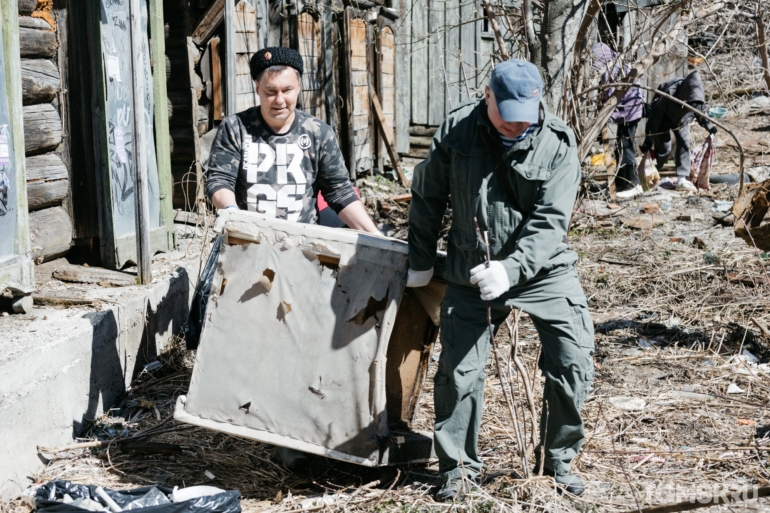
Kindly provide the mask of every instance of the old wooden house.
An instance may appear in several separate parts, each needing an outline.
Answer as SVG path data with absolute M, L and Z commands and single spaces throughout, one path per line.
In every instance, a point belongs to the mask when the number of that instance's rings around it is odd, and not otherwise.
M 199 211 L 207 208 L 202 182 L 210 145 L 220 122 L 227 116 L 259 104 L 249 73 L 249 58 L 263 46 L 291 46 L 303 55 L 305 71 L 299 107 L 324 120 L 335 130 L 352 178 L 392 168 L 390 145 L 396 158 L 425 158 L 432 134 L 449 111 L 465 100 L 479 97 L 491 71 L 496 42 L 479 0 L 464 2 L 457 0 L 141 0 L 2 0 L 3 76 L 0 95 L 0 284 L 21 293 L 32 289 L 33 265 L 66 255 L 71 262 L 87 262 L 116 270 L 136 260 L 135 159 L 146 163 L 148 229 L 152 254 L 174 247 L 173 209 Z M 603 34 L 625 42 L 634 14 L 614 5 L 605 17 L 614 23 Z M 652 82 L 677 71 L 682 65 L 670 60 L 657 64 Z M 140 4 L 141 19 L 133 30 L 129 10 Z M 498 17 L 506 38 L 511 16 Z M 134 106 L 143 105 L 143 120 L 136 119 Z M 502 9 L 516 8 L 519 2 L 511 0 Z

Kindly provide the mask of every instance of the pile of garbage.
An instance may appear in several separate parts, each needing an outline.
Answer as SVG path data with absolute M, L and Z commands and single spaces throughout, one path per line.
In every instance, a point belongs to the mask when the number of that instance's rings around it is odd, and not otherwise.
M 85 511 L 121 513 L 119 512 L 140 510 L 144 513 L 241 513 L 240 491 L 227 491 L 211 486 L 194 486 L 183 488 L 174 487 L 173 489 L 159 486 L 152 486 L 120 491 L 105 489 L 99 486 L 84 485 L 61 480 L 54 480 L 38 487 L 34 492 L 34 506 L 37 511 L 43 513 L 77 513 Z

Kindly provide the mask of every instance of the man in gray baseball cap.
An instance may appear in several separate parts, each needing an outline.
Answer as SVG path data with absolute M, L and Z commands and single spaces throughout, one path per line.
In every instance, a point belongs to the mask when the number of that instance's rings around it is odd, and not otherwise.
M 443 484 L 435 497 L 448 501 L 462 494 L 463 486 L 478 479 L 483 467 L 477 448 L 484 402 L 485 365 L 491 348 L 486 312 L 489 304 L 496 331 L 515 307 L 526 311 L 539 334 L 542 349 L 539 366 L 546 378 L 540 424 L 540 441 L 532 454 L 536 473 L 541 467 L 563 490 L 578 495 L 584 492 L 583 482 L 572 472 L 571 463 L 581 448 L 584 436 L 581 409 L 593 380 L 593 325 L 575 267 L 578 255 L 569 248 L 566 235 L 581 176 L 574 133 L 562 120 L 547 112 L 540 100 L 543 85 L 537 67 L 525 61 L 513 59 L 496 65 L 482 100 L 471 100 L 451 111 L 433 138 L 429 157 L 415 168 L 410 211 L 408 288 L 426 286 L 432 277 L 442 219 L 451 195 L 453 214 L 443 278 L 449 283 L 441 311 L 441 354 L 434 382 L 435 419 L 434 438 Z M 474 227 L 476 218 L 482 232 L 487 232 L 491 259 L 487 264 L 484 244 Z

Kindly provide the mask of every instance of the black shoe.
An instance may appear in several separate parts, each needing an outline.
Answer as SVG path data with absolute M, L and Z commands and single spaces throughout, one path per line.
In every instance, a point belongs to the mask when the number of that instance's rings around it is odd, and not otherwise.
M 553 470 L 547 468 L 543 468 L 543 475 L 553 477 L 559 491 L 565 491 L 576 496 L 581 496 L 585 491 L 585 486 L 582 480 L 570 471 L 560 474 L 555 474 Z M 539 465 L 534 468 L 533 473 L 535 476 L 539 469 Z
M 434 499 L 438 502 L 448 502 L 456 500 L 460 501 L 464 500 L 466 494 L 476 487 L 477 482 L 475 478 L 467 477 L 464 479 L 461 477 L 456 477 L 446 480 L 436 494 Z

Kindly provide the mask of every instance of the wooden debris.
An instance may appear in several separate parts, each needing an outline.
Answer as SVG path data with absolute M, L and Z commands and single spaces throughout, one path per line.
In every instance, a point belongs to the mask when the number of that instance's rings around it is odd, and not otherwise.
M 104 286 L 128 286 L 137 284 L 137 278 L 135 274 L 130 274 L 125 272 L 115 271 L 94 267 L 86 267 L 74 265 L 67 265 L 58 268 L 52 272 L 53 277 L 59 280 L 67 282 L 97 284 Z
M 677 221 L 687 222 L 691 222 L 696 221 L 702 219 L 702 215 L 698 212 L 694 211 L 688 211 L 678 215 L 676 218 Z
M 747 184 L 734 203 L 732 212 L 735 217 L 734 234 L 750 245 L 766 251 L 770 250 L 770 223 L 763 223 L 764 218 L 770 206 L 770 179 L 757 184 Z
M 386 198 L 389 201 L 402 202 L 406 203 L 410 202 L 412 198 L 412 193 L 407 193 L 409 194 L 402 194 L 390 196 Z
M 88 299 L 67 297 L 63 296 L 39 294 L 33 294 L 32 297 L 35 305 L 51 306 L 60 306 L 64 307 L 73 306 L 95 306 L 97 301 Z
M 694 237 L 692 245 L 697 248 L 702 250 L 707 248 L 706 244 L 702 239 L 698 237 Z
M 620 220 L 626 227 L 641 230 L 650 230 L 653 228 L 667 223 L 666 219 L 662 215 L 652 214 L 653 215 L 645 214 L 641 214 L 635 217 L 623 218 Z
M 748 274 L 740 272 L 728 271 L 726 275 L 728 279 L 731 283 L 736 283 L 754 287 L 758 285 L 765 285 L 770 284 L 770 280 L 765 276 L 752 276 Z
M 201 47 L 206 42 L 223 21 L 224 17 L 224 0 L 215 0 L 209 7 L 198 22 L 196 23 L 195 28 L 192 34 L 192 42 Z
M 660 208 L 660 207 L 658 203 L 649 203 L 644 205 L 644 210 L 645 214 L 655 214 L 659 212 Z
M 382 136 L 389 156 L 391 160 L 391 164 L 396 172 L 400 182 L 405 187 L 409 187 L 409 181 L 401 168 L 399 157 L 395 149 L 394 141 L 391 140 L 386 120 L 379 101 L 376 91 L 370 86 L 370 94 L 375 113 L 375 120 Z

